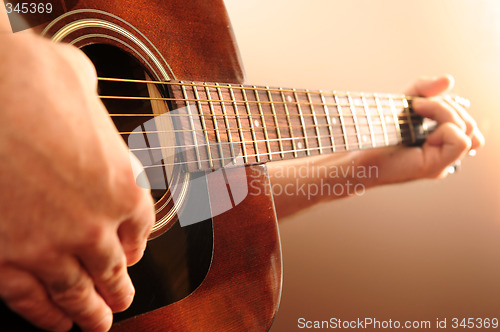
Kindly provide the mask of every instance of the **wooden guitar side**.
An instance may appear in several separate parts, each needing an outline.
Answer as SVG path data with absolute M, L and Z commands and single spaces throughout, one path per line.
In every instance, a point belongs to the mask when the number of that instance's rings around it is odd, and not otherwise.
M 231 210 L 213 219 L 214 243 L 213 258 L 208 274 L 203 282 L 191 295 L 173 304 L 119 323 L 114 326 L 113 331 L 263 331 L 269 330 L 280 301 L 282 278 L 280 243 L 272 198 L 269 194 L 269 184 L 265 166 L 247 167 L 247 180 L 249 184 L 249 194 L 243 202 Z M 209 188 L 219 188 L 227 186 L 223 183 L 209 183 Z M 228 177 L 233 176 L 229 170 Z

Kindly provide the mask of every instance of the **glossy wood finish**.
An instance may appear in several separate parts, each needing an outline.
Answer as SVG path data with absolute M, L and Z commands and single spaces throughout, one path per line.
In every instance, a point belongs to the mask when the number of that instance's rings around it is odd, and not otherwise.
M 113 331 L 263 331 L 269 329 L 280 300 L 281 281 L 281 259 L 279 238 L 274 209 L 268 196 L 263 193 L 270 190 L 265 166 L 247 167 L 247 177 L 241 180 L 240 186 L 246 186 L 245 180 L 250 184 L 248 196 L 243 202 L 226 213 L 213 218 L 214 241 L 213 258 L 209 272 L 200 287 L 185 299 L 147 314 L 115 324 Z M 215 189 L 227 186 L 224 182 L 209 183 L 209 187 Z M 236 170 L 227 170 L 227 176 L 231 178 Z
M 244 75 L 238 52 L 229 20 L 222 0 L 208 1 L 197 0 L 183 1 L 148 1 L 138 2 L 134 0 L 107 1 L 99 0 L 82 0 L 75 4 L 71 0 L 72 10 L 85 9 L 92 9 L 101 10 L 112 14 L 133 25 L 138 31 L 142 32 L 163 55 L 178 79 L 240 83 L 244 80 Z M 76 45 L 80 47 L 90 43 L 104 41 L 96 37 Z M 46 25 L 40 25 L 35 29 L 41 32 Z M 95 29 L 87 33 L 100 32 Z M 96 13 L 94 17 L 103 17 Z M 106 43 L 114 44 L 109 39 Z M 116 45 L 123 48 L 123 44 Z
M 209 270 L 200 286 L 188 296 L 172 304 L 114 324 L 113 331 L 189 331 L 266 330 L 270 328 L 280 300 L 282 277 L 280 243 L 275 212 L 269 188 L 270 184 L 265 165 L 245 168 L 246 176 L 236 175 L 237 170 L 228 170 L 223 178 L 213 179 L 209 183 L 211 205 L 219 204 L 217 192 L 226 189 L 230 194 L 234 184 L 250 189 L 243 202 L 212 220 L 213 240 L 212 260 Z M 73 9 L 96 9 L 111 13 L 130 23 L 145 35 L 164 57 L 161 61 L 163 66 L 170 66 L 168 73 L 178 79 L 187 80 L 217 81 L 239 83 L 243 82 L 243 73 L 225 9 L 222 0 L 162 1 L 137 2 L 132 0 L 109 1 L 85 0 L 77 3 Z M 103 30 L 97 28 L 75 32 L 71 38 L 80 40 L 74 44 L 79 47 L 95 43 L 108 43 L 130 52 L 122 43 L 97 36 Z M 54 26 L 52 31 L 56 31 L 68 21 L 63 20 Z M 84 19 L 86 14 L 79 14 L 71 19 Z M 110 37 L 121 39 L 120 35 L 109 32 Z M 108 19 L 105 15 L 95 14 L 95 18 Z M 147 55 L 143 52 L 132 55 L 141 57 Z M 163 235 L 153 241 L 169 238 Z M 36 29 L 41 32 L 45 26 L 41 26 Z M 146 66 L 147 61 L 138 59 Z M 96 37 L 87 37 L 94 33 Z

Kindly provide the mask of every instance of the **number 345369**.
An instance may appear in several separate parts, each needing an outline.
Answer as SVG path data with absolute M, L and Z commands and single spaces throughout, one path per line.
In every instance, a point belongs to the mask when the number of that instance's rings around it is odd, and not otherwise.
M 499 327 L 499 322 L 498 318 L 465 318 L 461 319 L 457 318 L 453 318 L 452 321 L 452 328 L 479 328 L 477 329 L 484 328 L 495 328 L 495 329 Z
M 6 3 L 6 8 L 7 14 L 15 13 L 22 14 L 42 14 L 46 13 L 48 14 L 52 13 L 53 7 L 51 3 L 42 3 L 31 2 L 27 3 L 18 3 L 14 5 L 10 3 Z

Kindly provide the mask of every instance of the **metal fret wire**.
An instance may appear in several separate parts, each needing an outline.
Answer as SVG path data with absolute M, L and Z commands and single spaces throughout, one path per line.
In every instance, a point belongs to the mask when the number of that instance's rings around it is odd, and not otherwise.
M 306 90 L 306 96 L 307 96 L 310 107 L 311 112 L 313 117 L 313 122 L 316 128 L 316 132 L 318 141 L 318 147 L 321 147 L 321 140 L 319 139 L 320 135 L 319 131 L 317 118 L 316 115 L 312 101 L 311 94 L 310 96 L 309 90 Z M 320 154 L 322 154 L 322 150 L 320 148 Z
M 274 117 L 274 121 L 276 125 L 276 131 L 278 139 L 280 139 L 281 139 L 280 126 L 279 127 L 278 119 L 276 115 L 276 111 L 274 105 L 274 103 L 272 103 L 270 104 L 272 113 Z M 270 102 L 273 102 L 271 93 L 268 89 L 267 94 Z M 281 151 L 283 151 L 282 141 L 280 140 L 279 141 L 279 146 Z M 284 154 L 281 154 L 282 158 L 284 158 Z M 268 87 L 265 88 L 269 89 Z
M 237 105 L 237 103 L 233 103 L 233 108 L 235 112 L 237 123 L 238 129 L 239 127 L 239 132 L 240 138 L 242 142 L 242 147 L 244 158 L 245 163 L 248 163 L 248 158 L 246 155 L 246 149 L 245 140 L 242 127 L 240 118 L 239 117 L 239 113 Z M 233 100 L 235 100 L 234 92 L 229 83 L 229 89 L 232 101 Z
M 335 152 L 335 144 L 333 136 L 333 132 L 331 120 L 328 107 L 326 106 L 324 106 L 324 113 L 328 124 L 329 132 L 331 137 L 331 141 L 333 152 Z M 324 102 L 325 104 L 325 100 L 323 95 L 321 94 L 319 94 L 323 104 Z
M 290 116 L 287 103 L 285 102 L 285 98 L 284 93 L 280 87 L 280 91 L 281 98 L 284 103 L 284 107 L 287 119 L 288 127 L 289 127 L 290 137 L 294 137 L 292 125 Z M 294 150 L 296 149 L 296 145 L 295 140 L 292 140 L 292 146 Z M 296 157 L 298 156 L 297 152 L 294 152 L 294 156 Z
M 224 117 L 228 139 L 231 143 L 232 141 L 231 130 L 229 127 L 229 121 L 225 106 L 223 100 L 222 92 L 221 92 L 220 88 L 217 88 L 217 93 L 218 91 L 219 98 L 221 101 L 221 106 Z M 234 158 L 235 158 L 234 148 L 232 144 L 230 147 L 231 148 L 230 151 L 233 159 Z
M 207 96 L 209 99 L 209 106 L 211 114 L 211 115 L 215 115 L 215 111 L 214 109 L 213 102 L 216 102 L 211 97 L 210 93 L 209 88 L 205 86 L 205 92 Z M 213 117 L 212 118 L 213 122 L 215 131 L 216 139 L 219 142 L 221 142 L 220 136 L 220 132 L 218 128 L 218 124 L 215 116 Z M 221 157 L 224 158 L 223 155 L 222 147 L 219 145 L 219 152 Z
M 189 164 L 191 163 L 195 163 L 198 161 L 187 161 L 185 162 L 181 162 L 165 164 L 154 165 L 152 166 L 147 166 L 143 167 L 144 169 L 160 167 L 168 166 L 183 165 Z M 216 161 L 223 161 L 227 159 L 232 160 L 229 158 L 216 158 L 211 160 Z M 269 152 L 272 154 L 280 154 L 281 152 L 282 151 L 278 151 L 274 152 Z M 291 153 L 295 152 L 292 150 L 288 150 L 290 151 L 283 151 L 283 153 Z M 314 148 L 310 148 L 309 150 L 319 150 L 319 146 Z M 307 150 L 305 149 L 298 149 L 297 152 L 303 151 L 307 152 Z M 168 148 L 166 147 L 161 147 L 157 148 L 151 148 L 154 149 L 159 149 Z M 258 156 L 254 154 L 252 155 L 248 155 L 248 157 L 254 157 Z M 398 144 L 401 142 L 398 140 L 393 144 Z M 203 160 L 200 162 L 207 162 L 210 160 Z M 331 146 L 328 146 L 324 148 L 331 148 Z M 228 142 L 224 144 L 232 144 Z M 365 146 L 365 148 L 370 148 L 367 146 Z M 178 148 L 176 147 L 169 147 L 172 148 Z M 341 145 L 340 147 L 346 147 Z M 364 148 L 359 148 L 360 150 Z M 270 153 L 265 153 L 266 155 Z M 214 143 L 212 144 L 216 144 L 218 143 Z M 241 142 L 236 142 L 239 143 Z M 219 143 L 222 144 L 224 143 Z
M 376 94 L 374 95 L 377 111 L 378 114 L 382 125 L 382 129 L 385 135 L 384 137 L 386 144 L 388 140 L 386 124 L 384 120 L 383 111 L 380 106 L 380 104 L 377 96 Z
M 245 103 L 245 104 L 247 112 L 249 117 L 249 121 L 251 129 L 252 137 L 255 143 L 254 144 L 255 153 L 258 155 L 256 156 L 257 162 L 260 162 L 260 156 L 258 148 L 258 146 L 256 143 L 256 134 L 254 128 L 253 123 L 251 120 L 251 116 L 250 107 L 248 103 L 248 102 Z M 245 90 L 242 90 L 242 95 L 244 100 L 246 101 L 248 101 L 247 95 Z
M 189 119 L 190 125 L 192 129 L 192 133 L 194 144 L 196 145 L 195 149 L 196 155 L 198 162 L 198 167 L 201 168 L 201 160 L 196 133 L 196 131 L 194 125 L 194 119 L 191 112 L 191 108 L 189 106 L 189 102 L 186 101 L 186 107 L 188 108 L 189 114 Z M 184 97 L 187 98 L 187 94 L 186 90 L 184 86 L 182 86 L 182 92 Z M 149 133 L 144 133 L 147 134 Z
M 293 93 L 294 97 L 297 102 L 297 107 L 300 118 L 302 129 L 304 136 L 305 147 L 307 155 L 310 156 L 309 146 L 308 141 L 307 134 L 305 126 L 305 122 L 303 117 L 303 113 L 301 109 L 300 105 L 298 102 L 299 100 L 296 92 L 294 88 Z
M 205 138 L 207 142 L 209 141 L 207 128 L 206 126 L 205 119 L 202 115 L 203 115 L 203 111 L 200 100 L 197 102 L 198 108 L 198 114 L 203 117 L 201 117 L 201 121 L 203 130 L 204 130 Z M 211 149 L 209 143 L 207 146 L 207 155 L 209 159 L 210 167 L 212 168 L 214 167 L 213 162 Z M 199 95 L 198 90 L 196 86 L 192 86 L 194 95 L 196 99 L 199 99 Z
M 368 127 L 372 142 L 374 141 L 373 128 L 372 120 L 371 117 L 367 111 L 366 113 L 366 117 L 368 125 Z M 362 96 L 361 96 L 364 109 L 365 109 L 366 111 L 367 107 L 366 99 L 363 93 Z M 375 145 L 374 146 L 375 148 Z
M 235 142 L 214 142 L 206 144 L 201 144 L 197 146 L 201 147 L 205 146 L 222 145 L 228 145 L 233 144 L 237 145 L 251 143 L 260 143 L 277 141 L 281 140 L 282 141 L 302 139 L 302 138 L 292 137 L 294 138 L 288 138 L 261 140 L 249 141 L 241 142 L 243 141 Z M 168 146 L 150 147 L 144 148 L 128 149 L 131 151 L 145 151 L 163 149 L 168 149 L 187 148 L 196 147 L 193 143 L 192 145 L 184 145 Z M 405 137 L 401 136 L 401 138 L 395 135 L 396 144 L 403 143 Z M 329 138 L 330 136 L 323 135 L 318 138 Z M 378 136 L 383 135 L 383 133 L 377 133 L 374 135 Z M 408 134 L 409 129 L 402 134 L 404 135 Z M 345 143 L 344 145 L 337 145 L 337 147 L 345 147 Z M 297 151 L 304 151 L 307 149 L 297 149 Z M 347 137 L 355 137 L 354 133 Z M 338 138 L 343 136 L 334 135 L 334 137 Z M 313 136 L 312 139 L 316 139 L 319 137 Z M 323 147 L 324 148 L 331 148 L 331 146 Z M 388 143 L 387 146 L 389 146 L 393 143 Z M 266 155 L 269 153 L 265 153 L 260 155 Z M 316 149 L 320 147 L 311 148 L 311 149 Z M 290 151 L 293 152 L 293 150 Z
M 262 105 L 260 102 L 260 98 L 257 92 L 257 90 L 254 90 L 255 94 L 255 96 L 258 107 L 259 112 L 261 116 L 261 119 L 263 127 L 264 136 L 266 140 L 266 143 L 268 151 L 269 159 L 272 160 L 272 157 L 270 145 L 268 135 L 267 127 L 264 116 Z
M 357 117 L 355 113 L 355 107 L 352 101 L 352 99 L 349 93 L 348 92 L 347 96 L 349 103 L 351 112 L 355 126 L 356 133 L 358 140 L 359 149 L 362 149 L 362 141 L 360 135 L 359 126 Z

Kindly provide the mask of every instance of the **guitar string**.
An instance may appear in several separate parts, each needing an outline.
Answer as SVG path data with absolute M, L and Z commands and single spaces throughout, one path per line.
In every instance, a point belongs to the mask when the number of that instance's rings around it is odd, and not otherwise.
M 328 139 L 332 138 L 340 140 L 340 139 L 356 137 L 357 138 L 357 133 L 350 133 L 342 134 L 344 133 L 337 135 L 319 135 L 303 137 L 290 137 L 274 138 L 264 139 L 246 140 L 238 141 L 230 142 L 232 141 L 216 142 L 217 141 L 206 143 L 201 144 L 185 145 L 178 145 L 167 147 L 160 146 L 156 148 L 153 144 L 148 146 L 154 149 L 163 148 L 172 148 L 199 147 L 214 146 L 226 144 L 234 144 L 239 145 L 253 143 L 264 143 L 268 142 L 291 141 L 295 140 L 298 141 L 308 141 L 317 142 L 321 139 Z M 397 139 L 402 141 L 405 137 L 402 136 L 406 135 L 410 135 L 410 129 L 402 129 L 400 135 L 393 133 L 389 135 L 392 139 L 394 137 Z M 362 143 L 366 142 L 369 140 L 371 144 L 375 144 L 379 145 L 382 144 L 382 140 L 373 142 L 371 139 L 371 135 L 363 135 L 362 138 L 366 137 L 366 140 L 361 140 Z M 378 132 L 376 133 L 372 133 L 376 136 L 384 136 L 387 134 L 382 132 Z M 129 149 L 132 151 L 140 150 L 142 149 Z M 356 144 L 358 144 L 358 140 L 356 139 Z M 397 137 L 400 136 L 401 138 Z
M 221 106 L 227 103 L 232 104 L 233 109 L 237 103 L 244 104 L 255 103 L 260 104 L 264 103 L 285 105 L 290 104 L 304 104 L 313 107 L 313 105 L 343 107 L 352 109 L 352 104 L 312 103 L 291 102 L 263 101 L 251 101 L 249 100 L 239 101 L 232 99 L 228 100 L 218 99 L 201 99 L 197 98 L 191 99 L 143 97 L 104 96 L 99 96 L 103 99 L 145 100 L 156 100 L 165 101 L 169 100 L 176 101 L 182 101 L 187 104 L 187 101 L 197 102 L 198 103 L 202 102 L 210 104 L 221 104 Z M 373 117 L 381 117 L 393 116 L 393 114 L 386 114 L 383 109 L 389 109 L 394 112 L 392 105 L 381 105 L 378 103 L 375 105 L 368 105 L 364 102 L 363 106 L 359 105 L 354 105 L 356 107 L 362 107 L 366 112 L 366 107 L 377 108 L 377 113 L 372 115 L 366 114 L 358 114 L 358 117 L 365 118 L 368 122 Z M 110 81 L 150 83 L 163 84 L 187 85 L 196 86 L 207 87 L 207 84 L 185 84 L 174 82 L 163 82 L 140 80 L 114 79 L 105 78 L 99 78 L 102 80 Z M 218 116 L 224 119 L 233 118 L 246 118 L 250 121 L 253 115 L 249 114 L 236 114 L 232 115 L 224 114 L 202 114 L 197 115 L 201 117 L 210 117 L 215 118 Z M 110 114 L 111 117 L 149 117 L 153 118 L 161 115 L 141 114 Z M 348 112 L 341 115 L 337 114 L 326 114 L 326 111 L 324 115 L 319 115 L 320 119 L 327 116 L 330 118 L 336 117 L 341 119 L 344 117 L 353 117 L 357 115 Z M 290 114 L 272 114 L 258 114 L 262 117 L 268 116 L 274 118 L 281 117 L 290 117 Z M 192 116 L 187 114 L 172 114 L 169 116 L 186 117 Z M 307 116 L 317 118 L 317 114 L 301 114 L 300 117 Z M 223 85 L 218 84 L 213 86 L 219 90 Z M 273 90 L 268 88 L 258 88 L 261 90 L 268 91 Z M 286 90 L 282 89 L 274 89 L 281 93 Z M 420 119 L 421 117 L 410 114 L 411 118 L 415 117 Z M 352 96 L 354 93 L 346 93 L 346 96 Z M 368 94 L 361 94 L 362 97 L 371 96 Z M 373 94 L 376 99 L 381 94 Z M 226 128 L 225 130 L 229 132 L 234 129 Z M 307 95 L 315 92 L 307 91 Z M 279 129 L 279 126 L 272 128 Z M 254 86 L 253 90 L 258 90 Z M 296 90 L 287 90 L 291 91 L 296 92 Z M 229 89 L 233 86 L 227 86 Z M 289 128 L 292 126 L 286 126 Z
M 234 131 L 235 133 L 248 132 L 253 133 L 256 129 L 260 130 L 276 129 L 280 128 L 285 130 L 284 131 L 296 129 L 314 130 L 316 128 L 332 128 L 332 124 L 310 125 L 297 127 L 297 125 L 284 124 L 277 127 L 276 126 L 256 127 L 246 129 L 242 128 L 231 128 L 205 129 L 190 129 L 174 130 L 129 132 L 120 132 L 121 135 L 163 133 L 178 133 L 201 132 L 229 132 Z M 386 131 L 378 132 L 377 129 L 383 129 L 376 126 L 382 126 L 382 122 L 374 122 L 368 123 L 368 115 L 365 115 L 367 122 L 361 122 L 357 124 L 353 123 L 344 123 L 344 127 L 351 127 L 366 128 L 370 129 L 370 125 L 376 129 L 374 130 L 370 130 L 369 135 L 372 131 L 376 135 L 384 135 L 391 134 Z M 203 114 L 206 116 L 216 117 L 216 116 L 236 119 L 238 116 L 234 115 L 220 114 Z M 319 137 L 317 136 L 310 136 L 302 138 L 314 140 L 320 138 L 331 138 L 331 135 Z M 169 116 L 186 117 L 193 117 L 193 115 L 185 114 L 173 114 Z M 415 122 L 406 120 L 399 120 L 397 124 L 402 125 Z M 381 117 L 394 116 L 386 113 L 371 116 L 376 118 Z M 342 135 L 333 136 L 333 138 L 341 138 L 347 135 L 355 135 L 357 134 L 347 133 L 345 135 L 341 134 Z M 139 114 L 140 116 L 155 117 L 160 115 L 144 114 Z M 248 117 L 250 122 L 251 114 L 240 114 L 239 117 Z M 248 143 L 266 142 L 266 140 L 256 141 L 248 141 L 244 141 Z M 411 118 L 421 119 L 421 117 L 417 115 L 418 116 L 411 116 Z M 316 117 L 320 119 L 325 117 L 323 114 Z M 391 122 L 386 122 L 388 125 L 395 124 L 392 120 Z M 286 139 L 302 139 L 298 137 L 288 138 Z M 257 115 L 253 115 L 260 118 L 261 114 Z M 276 116 L 273 114 L 267 114 L 270 116 Z M 127 115 L 131 117 L 135 115 Z M 240 145 L 243 142 L 239 142 Z M 181 146 L 176 146 L 180 148 Z
M 174 114 L 166 113 L 158 115 L 154 114 L 110 114 L 111 118 L 120 117 L 144 117 L 155 118 L 166 114 L 170 117 L 185 118 L 207 117 L 211 118 L 215 118 L 219 117 L 225 119 L 241 119 L 251 121 L 252 117 L 257 118 L 265 117 L 265 116 L 274 118 L 281 117 L 291 118 L 296 116 L 300 117 L 307 116 L 311 117 L 328 122 L 332 118 L 336 118 L 343 119 L 349 117 L 357 117 L 357 119 L 365 119 L 368 123 L 360 123 L 360 125 L 369 126 L 369 122 L 374 118 L 385 118 L 389 117 L 393 120 L 394 113 L 379 112 L 371 115 L 367 114 L 363 114 L 343 113 L 342 115 L 338 114 L 304 114 L 300 115 L 282 114 L 247 114 L 243 113 L 239 114 L 198 114 L 194 115 L 186 114 Z M 411 113 L 400 115 L 404 119 L 399 119 L 398 123 L 401 125 L 409 124 L 411 122 L 413 125 L 413 120 L 419 121 L 423 118 L 417 114 Z M 288 125 L 284 124 L 281 126 L 254 127 L 254 129 L 276 129 L 281 128 L 302 129 L 302 127 L 298 128 L 294 125 Z M 371 122 L 375 126 L 386 124 L 390 125 L 395 121 L 388 121 L 386 122 Z M 308 125 L 309 128 L 324 127 L 331 127 L 330 123 L 322 125 Z M 221 131 L 242 130 L 238 128 L 225 128 L 219 130 Z M 220 103 L 233 103 L 229 101 L 217 100 L 213 100 L 213 102 Z M 197 130 L 191 129 L 187 130 L 178 130 L 174 132 L 191 132 Z M 344 124 L 351 127 L 355 124 Z M 412 119 L 410 122 L 407 118 Z M 403 109 L 401 113 L 405 112 Z M 208 129 L 207 132 L 212 130 Z
M 367 104 L 366 106 L 355 103 L 351 104 L 314 102 L 298 101 L 282 101 L 250 100 L 220 99 L 185 98 L 152 97 L 134 96 L 115 96 L 101 95 L 99 98 L 109 100 L 137 100 L 160 101 L 196 102 L 210 103 L 215 104 L 256 104 L 260 105 L 264 104 L 277 105 L 289 105 L 324 106 L 330 106 L 346 108 L 353 107 L 367 109 L 365 108 L 370 108 L 374 109 L 377 108 L 377 104 Z M 390 105 L 381 105 L 378 108 L 392 109 Z M 396 107 L 404 108 L 402 105 Z
M 112 117 L 149 117 L 153 118 L 161 116 L 167 114 L 172 117 L 208 117 L 235 118 L 246 118 L 253 119 L 251 118 L 270 117 L 274 118 L 278 117 L 282 117 L 291 118 L 295 117 L 300 118 L 305 116 L 310 117 L 315 117 L 318 119 L 323 119 L 335 117 L 336 118 L 348 118 L 352 117 L 361 118 L 376 118 L 381 116 L 386 117 L 392 117 L 393 114 L 386 113 L 374 114 L 370 115 L 366 114 L 347 113 L 339 114 L 305 114 L 301 115 L 287 114 L 240 114 L 239 115 L 233 114 L 198 114 L 194 115 L 186 114 L 173 114 L 167 113 L 159 114 L 133 113 L 129 114 L 123 113 L 118 114 L 108 114 Z M 423 117 L 414 113 L 410 113 L 409 116 L 414 119 L 420 119 Z M 405 114 L 399 115 L 400 116 L 409 117 Z
M 368 118 L 379 117 L 379 114 L 375 114 L 370 115 L 366 114 L 349 113 L 337 114 L 305 114 L 301 115 L 297 114 L 269 114 L 265 113 L 263 114 L 238 114 L 240 115 L 232 114 L 198 114 L 194 115 L 186 114 L 171 114 L 167 113 L 159 114 L 135 113 L 125 114 L 127 113 L 119 113 L 115 114 L 108 114 L 112 117 L 157 117 L 163 115 L 168 114 L 173 117 L 218 117 L 227 118 L 225 117 L 234 118 L 251 118 L 253 117 L 258 118 L 262 116 L 267 117 L 295 117 L 300 118 L 305 116 L 310 117 L 316 117 L 319 119 L 329 117 L 334 117 L 338 118 L 347 117 Z M 414 113 L 410 113 L 410 116 L 417 119 L 422 117 L 419 115 Z M 393 116 L 393 113 L 381 113 L 380 115 L 385 116 Z M 405 111 L 402 108 L 401 111 Z
M 294 101 L 284 101 L 280 102 L 276 101 L 253 101 L 249 100 L 239 101 L 232 98 L 228 100 L 207 99 L 193 98 L 163 98 L 147 97 L 113 96 L 100 96 L 101 99 L 136 100 L 142 100 L 175 101 L 187 103 L 189 101 L 198 103 L 202 102 L 210 104 L 219 104 L 223 105 L 228 103 L 234 105 L 241 104 L 249 106 L 250 103 L 264 104 L 299 105 L 301 104 L 313 107 L 313 105 L 343 107 L 350 109 L 363 107 L 366 112 L 366 107 L 377 108 L 377 113 L 372 115 L 366 114 L 357 116 L 366 117 L 367 122 L 370 117 L 377 117 L 394 116 L 380 111 L 386 109 L 394 110 L 394 105 L 379 104 L 378 99 L 390 98 L 411 101 L 411 97 L 402 95 L 384 94 L 373 94 L 340 92 L 308 91 L 283 89 L 263 88 L 254 86 L 250 87 L 229 85 L 212 85 L 205 83 L 164 82 L 143 80 L 114 79 L 108 78 L 98 78 L 102 81 L 128 82 L 150 84 L 187 86 L 208 88 L 212 87 L 218 90 L 227 88 L 230 92 L 233 89 L 264 91 L 275 91 L 281 93 L 285 92 L 304 93 L 307 95 L 314 94 L 338 96 L 343 95 L 347 97 L 358 96 L 362 98 L 375 98 L 376 105 L 368 105 L 364 102 L 363 105 L 332 103 L 317 103 Z M 345 134 L 334 136 L 330 135 L 326 136 L 322 136 L 304 137 L 303 139 L 319 140 L 322 138 L 341 138 L 347 141 L 342 145 L 334 145 L 315 148 L 299 149 L 295 149 L 288 151 L 280 151 L 251 155 L 246 155 L 246 157 L 252 157 L 276 154 L 293 153 L 310 150 L 325 149 L 348 148 L 348 137 L 356 134 L 344 133 Z M 254 141 L 228 142 L 211 143 L 191 146 L 201 148 L 205 147 L 209 149 L 210 145 L 225 144 L 234 144 L 238 145 L 249 144 L 260 142 L 267 142 L 264 140 L 256 140 Z M 231 157 L 225 158 L 222 153 L 221 158 L 202 160 L 198 160 L 178 163 L 147 166 L 149 168 L 153 167 L 168 166 L 183 164 L 207 162 L 220 160 L 231 159 Z M 232 118 L 248 117 L 248 121 L 252 119 L 252 114 L 237 114 L 239 115 L 215 114 L 198 114 L 201 116 Z M 330 118 L 337 117 L 342 118 L 345 116 L 356 116 L 352 113 L 338 114 L 325 114 L 319 115 L 319 119 L 327 116 Z M 124 116 L 129 117 L 133 116 L 156 117 L 160 115 L 138 114 L 109 114 L 113 117 Z M 278 116 L 284 116 L 289 117 L 289 114 L 259 114 L 259 116 L 271 116 L 275 118 Z M 404 142 L 403 131 L 400 130 L 401 140 L 396 137 L 396 142 L 390 144 L 398 144 Z M 232 130 L 242 132 L 242 128 L 225 128 L 217 131 L 225 131 L 229 132 Z M 285 138 L 281 139 L 272 139 L 266 141 L 276 141 L 296 140 L 302 138 Z M 169 116 L 175 116 L 192 117 L 192 115 L 174 114 Z M 158 147 L 155 149 L 176 148 L 180 148 L 183 146 L 177 146 L 173 147 Z M 178 130 L 174 132 L 189 132 L 197 130 Z M 363 149 L 362 143 L 357 141 L 358 149 Z M 412 121 L 403 120 L 397 121 L 401 124 Z M 293 129 L 291 125 L 284 125 L 283 128 Z M 382 133 L 374 133 L 374 135 L 388 135 L 383 131 Z M 306 114 L 306 116 L 311 116 L 318 117 L 316 114 Z M 268 127 L 275 130 L 282 126 Z M 321 125 L 315 125 L 308 128 L 317 128 Z M 331 128 L 330 123 L 322 126 Z M 382 122 L 373 124 L 371 125 L 382 125 Z M 150 150 L 156 148 L 148 148 L 139 150 Z M 371 124 L 363 123 L 362 126 L 368 126 Z M 267 129 L 264 127 L 257 127 L 257 129 Z M 409 118 L 413 118 L 414 114 L 410 114 Z M 374 142 L 371 142 L 371 146 L 374 147 Z M 255 132 L 255 128 L 249 130 Z M 137 151 L 140 149 L 130 150 Z M 355 124 L 347 124 L 352 126 Z M 385 141 L 389 141 L 386 137 Z M 402 107 L 398 105 L 395 107 Z
M 233 90 L 239 90 L 273 92 L 288 92 L 308 95 L 313 94 L 313 95 L 318 94 L 322 96 L 366 98 L 374 98 L 376 102 L 380 99 L 381 100 L 387 99 L 392 100 L 399 100 L 411 102 L 414 99 L 420 97 L 411 95 L 388 93 L 373 93 L 357 92 L 318 90 L 296 89 L 280 88 L 260 87 L 248 85 L 238 84 L 219 83 L 213 84 L 205 82 L 195 82 L 187 83 L 183 81 L 171 81 L 167 82 L 148 80 L 128 79 L 112 78 L 98 77 L 98 81 L 119 82 L 123 82 L 141 84 L 166 85 L 175 85 L 185 87 L 197 87 L 221 89 L 226 89 L 231 92 Z M 459 105 L 466 108 L 470 108 L 470 102 L 468 99 L 452 94 L 447 94 L 438 97 L 448 102 L 454 101 Z M 298 103 L 292 101 L 291 103 Z
M 347 144 L 331 145 L 319 147 L 306 148 L 302 149 L 295 149 L 284 151 L 268 151 L 261 153 L 246 155 L 246 157 L 264 157 L 276 154 L 292 153 L 304 151 L 312 151 L 319 150 L 320 154 L 322 153 L 323 149 L 334 149 L 341 148 L 346 149 L 341 151 L 335 151 L 338 152 L 343 152 L 354 151 L 363 149 L 368 148 L 372 148 L 377 147 L 373 144 L 369 144 L 361 145 L 361 142 L 357 142 L 354 144 Z M 186 165 L 196 163 L 209 163 L 213 164 L 214 161 L 218 161 L 233 160 L 235 156 L 224 157 L 224 153 L 220 154 L 221 158 L 212 158 L 199 160 L 185 161 L 181 162 L 167 163 L 155 165 L 145 166 L 145 169 L 149 168 L 153 168 L 169 166 Z M 407 140 L 402 134 L 401 140 L 397 138 L 390 140 L 392 141 L 384 146 L 396 145 L 406 143 L 411 143 L 411 139 L 406 135 Z M 206 144 L 201 146 L 205 147 L 208 151 L 210 145 L 211 144 Z M 236 144 L 228 142 L 224 144 Z M 164 149 L 167 147 L 162 147 L 158 149 Z M 349 146 L 353 147 L 350 149 L 347 147 Z M 270 157 L 267 161 L 271 161 Z M 245 158 L 245 155 L 240 156 Z M 237 143 L 243 143 L 242 141 Z M 175 146 L 170 148 L 176 148 Z
M 189 83 L 182 81 L 170 81 L 166 82 L 149 80 L 129 79 L 98 77 L 98 81 L 119 82 L 142 84 L 167 85 L 190 87 L 217 88 L 243 90 L 268 91 L 283 92 L 310 93 L 336 96 L 353 96 L 381 98 L 380 97 L 402 100 L 414 98 L 414 97 L 401 94 L 379 93 L 344 92 L 340 91 L 331 91 L 313 90 L 307 91 L 302 89 L 272 88 L 266 87 L 248 86 L 241 84 L 234 84 L 236 85 L 225 83 L 222 84 L 198 83 L 193 82 Z
M 225 157 L 221 154 L 221 158 L 213 158 L 201 160 L 196 160 L 179 162 L 159 164 L 157 165 L 143 166 L 144 169 L 148 169 L 162 167 L 171 166 L 186 165 L 194 163 L 213 163 L 214 161 L 218 161 L 222 164 L 226 160 L 232 160 L 236 159 L 233 156 Z M 263 153 L 256 154 L 246 155 L 247 159 L 249 157 L 263 157 L 276 154 L 280 154 L 300 152 L 304 151 L 304 152 L 317 150 L 321 153 L 322 149 L 331 149 L 335 146 L 330 145 L 328 146 L 299 149 L 294 149 L 286 151 L 270 151 Z M 354 148 L 350 150 L 343 150 L 342 152 L 354 151 L 361 150 L 367 148 L 371 148 L 374 146 L 366 146 L 364 147 L 360 147 Z M 399 140 L 390 144 L 392 145 L 402 144 Z M 338 147 L 345 148 L 347 145 L 340 145 L 334 147 Z M 245 157 L 242 154 L 241 158 Z M 270 159 L 266 161 L 271 161 Z M 238 166 L 237 164 L 234 166 Z
M 276 129 L 282 129 L 286 132 L 292 130 L 312 130 L 324 128 L 335 130 L 332 125 L 328 124 L 308 125 L 303 126 L 283 124 L 279 126 L 254 126 L 251 128 L 242 128 L 226 127 L 214 129 L 184 129 L 162 130 L 149 130 L 141 131 L 119 132 L 120 135 L 145 134 L 172 133 L 193 133 L 201 132 L 199 133 L 232 132 L 251 132 L 260 133 L 261 130 Z M 382 124 L 386 124 L 392 127 L 392 125 L 397 125 L 393 122 L 386 123 L 381 122 L 361 123 L 344 123 L 344 127 L 359 127 L 368 130 L 367 134 L 373 132 L 376 134 L 382 134 L 389 133 L 389 130 L 384 130 Z M 401 120 L 397 124 L 402 125 L 407 125 L 411 121 Z M 418 125 L 418 122 L 412 122 L 413 125 Z M 377 128 L 381 130 L 381 132 L 377 132 Z M 396 127 L 392 128 L 397 131 Z M 254 131 L 258 129 L 258 132 Z M 339 127 L 338 129 L 343 129 Z

